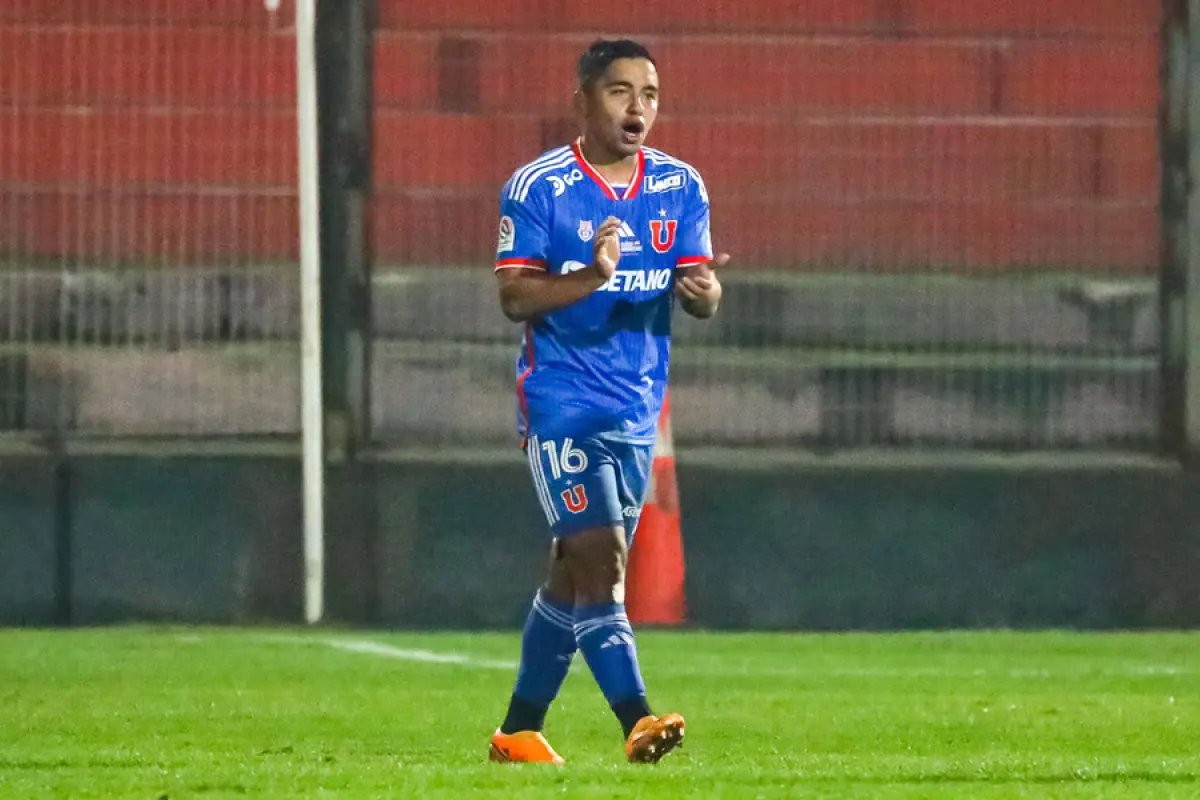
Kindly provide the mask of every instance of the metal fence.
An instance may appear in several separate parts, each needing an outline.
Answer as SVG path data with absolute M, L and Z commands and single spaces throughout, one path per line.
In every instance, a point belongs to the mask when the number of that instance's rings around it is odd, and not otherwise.
M 61 2 L 16 1 L 0 9 L 0 430 L 44 434 L 127 436 L 294 434 L 298 431 L 297 251 L 294 44 L 286 11 L 253 3 Z
M 659 17 L 631 30 L 659 56 L 664 110 L 651 142 L 698 166 L 710 185 L 715 243 L 734 254 L 723 310 L 711 323 L 679 319 L 672 373 L 674 430 L 681 445 L 847 447 L 1153 448 L 1159 432 L 1159 9 L 1143 1 L 964 3 L 914 3 L 905 19 L 883 16 L 878 2 L 803 3 L 781 16 L 777 4 L 684 3 L 669 26 Z M 299 424 L 298 313 L 294 87 L 289 9 L 234 2 L 200 4 L 18 0 L 0 11 L 0 429 L 122 436 L 296 434 Z M 434 6 L 379 0 L 374 50 L 375 117 L 370 428 L 378 447 L 507 445 L 513 441 L 512 363 L 520 332 L 500 316 L 490 270 L 499 186 L 516 167 L 569 138 L 573 61 L 602 25 L 586 8 L 547 16 L 539 3 L 453 1 Z

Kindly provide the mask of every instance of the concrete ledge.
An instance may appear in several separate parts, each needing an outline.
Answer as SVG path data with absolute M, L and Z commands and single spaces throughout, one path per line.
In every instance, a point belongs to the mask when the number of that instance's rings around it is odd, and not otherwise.
M 826 350 L 721 348 L 681 344 L 676 349 L 671 378 L 677 440 L 683 445 L 816 447 L 905 446 L 1012 448 L 1147 448 L 1156 441 L 1158 429 L 1158 363 L 1151 357 L 1026 356 L 977 353 L 897 355 Z M 63 433 L 100 437 L 223 436 L 289 436 L 299 432 L 299 350 L 292 344 L 264 343 L 167 350 L 88 346 L 0 348 L 0 429 L 54 436 Z M 372 428 L 379 443 L 436 447 L 460 445 L 482 448 L 512 444 L 515 414 L 513 361 L 517 345 L 378 341 L 373 348 Z

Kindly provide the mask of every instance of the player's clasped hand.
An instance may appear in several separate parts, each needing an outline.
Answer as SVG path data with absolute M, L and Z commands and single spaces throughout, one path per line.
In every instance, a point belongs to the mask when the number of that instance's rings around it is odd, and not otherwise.
M 724 267 L 730 260 L 729 254 L 722 253 L 715 256 L 711 261 L 697 265 L 688 271 L 686 275 L 678 280 L 677 285 L 679 297 L 688 302 L 704 304 L 714 309 L 721 299 L 722 288 L 720 283 L 712 269 L 714 267 Z
M 614 216 L 609 216 L 599 228 L 593 241 L 593 266 L 599 277 L 606 281 L 613 276 L 620 258 L 620 227 L 623 222 Z

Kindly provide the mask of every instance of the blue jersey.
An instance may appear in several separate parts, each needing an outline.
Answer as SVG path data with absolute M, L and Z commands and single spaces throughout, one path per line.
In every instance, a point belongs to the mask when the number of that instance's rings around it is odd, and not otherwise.
M 666 388 L 676 269 L 712 259 L 708 197 L 700 175 L 692 166 L 648 147 L 639 152 L 633 179 L 627 187 L 613 187 L 586 161 L 577 142 L 551 151 L 516 171 L 502 190 L 496 268 L 536 268 L 560 275 L 585 268 L 592 262 L 594 233 L 609 215 L 621 219 L 619 264 L 611 280 L 592 294 L 567 307 L 538 318 L 526 326 L 521 352 L 516 361 L 519 433 L 524 436 L 589 435 L 599 433 L 628 443 L 652 443 Z

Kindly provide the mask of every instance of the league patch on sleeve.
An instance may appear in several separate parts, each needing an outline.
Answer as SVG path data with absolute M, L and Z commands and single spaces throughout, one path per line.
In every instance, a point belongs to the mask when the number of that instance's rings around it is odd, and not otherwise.
M 513 251 L 515 244 L 515 227 L 512 218 L 508 216 L 502 216 L 499 225 L 499 232 L 497 248 L 497 253 L 503 253 Z

